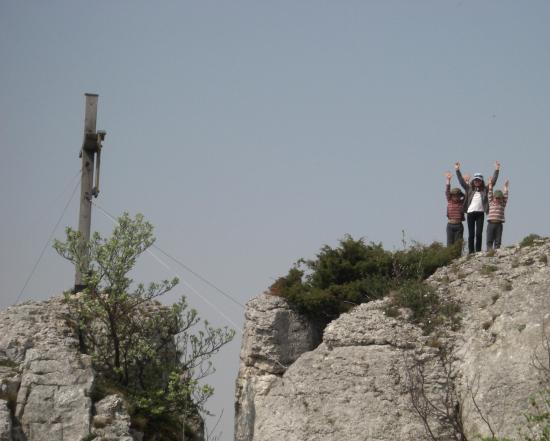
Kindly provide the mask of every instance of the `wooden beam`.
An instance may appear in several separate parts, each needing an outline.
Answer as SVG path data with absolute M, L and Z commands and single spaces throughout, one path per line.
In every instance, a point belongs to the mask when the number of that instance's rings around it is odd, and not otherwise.
M 81 152 L 82 163 L 81 174 L 81 190 L 78 229 L 81 236 L 81 252 L 85 266 L 87 266 L 87 257 L 83 244 L 90 240 L 92 204 L 91 200 L 93 194 L 94 158 L 98 148 L 98 142 L 96 128 L 98 94 L 85 94 L 86 98 L 85 110 L 84 137 Z M 75 277 L 75 292 L 81 291 L 84 287 L 82 275 L 77 265 Z

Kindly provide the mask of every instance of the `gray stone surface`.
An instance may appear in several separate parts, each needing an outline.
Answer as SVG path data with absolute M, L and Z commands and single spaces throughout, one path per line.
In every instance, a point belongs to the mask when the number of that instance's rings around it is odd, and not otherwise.
M 0 441 L 12 441 L 12 425 L 10 411 L 8 405 L 6 401 L 0 399 Z
M 293 341 L 292 345 L 303 349 L 294 353 L 295 361 L 290 365 L 276 361 L 286 352 L 272 344 L 281 333 L 280 324 L 288 322 L 274 319 L 286 306 L 282 299 L 260 296 L 247 304 L 245 330 L 237 388 L 235 440 L 239 441 L 312 440 L 421 441 L 428 439 L 421 420 L 413 409 L 407 384 L 411 373 L 411 360 L 422 360 L 425 364 L 426 394 L 433 400 L 440 400 L 445 394 L 445 373 L 437 359 L 433 336 L 423 336 L 420 330 L 405 320 L 385 316 L 382 302 L 360 305 L 326 327 L 322 344 L 308 352 L 308 337 L 296 333 L 295 338 L 303 338 L 303 344 Z M 533 247 L 515 247 L 497 251 L 494 256 L 480 254 L 460 259 L 448 267 L 439 270 L 429 281 L 442 296 L 458 301 L 462 306 L 462 327 L 457 331 L 447 330 L 439 340 L 453 346 L 454 352 L 452 383 L 462 401 L 464 427 L 469 439 L 491 433 L 473 404 L 473 399 L 498 436 L 515 438 L 528 406 L 528 398 L 540 389 L 541 377 L 532 362 L 534 353 L 544 353 L 541 344 L 544 328 L 550 337 L 550 268 L 547 264 L 550 243 L 540 243 Z M 432 419 L 430 423 L 440 441 L 451 439 L 447 427 Z M 305 321 L 295 316 L 292 320 Z
M 4 360 L 3 367 L 0 371 L 0 397 L 15 403 L 14 438 L 29 441 L 56 441 L 79 440 L 89 433 L 92 403 L 89 395 L 94 379 L 90 357 L 79 353 L 77 336 L 67 322 L 68 317 L 66 307 L 61 298 L 57 297 L 44 302 L 29 302 L 9 308 L 5 311 L 0 312 L 0 358 Z
M 290 309 L 286 300 L 280 297 L 265 294 L 247 302 L 245 317 L 246 320 L 241 351 L 241 358 L 245 364 L 259 370 L 275 374 L 281 374 L 286 370 L 286 366 L 291 364 L 303 353 L 310 350 L 320 342 L 320 337 L 311 323 L 306 319 Z
M 303 353 L 309 351 L 319 344 L 320 337 L 314 325 L 305 318 L 292 311 L 285 300 L 279 297 L 264 294 L 247 302 L 245 314 L 246 318 L 241 353 L 241 367 L 236 386 L 235 434 L 237 440 L 252 439 L 254 430 L 256 406 L 256 393 L 263 394 L 265 389 L 285 372 L 287 367 L 295 361 Z
M 93 417 L 92 426 L 92 432 L 96 434 L 98 441 L 133 441 L 134 439 L 130 433 L 130 418 L 128 415 L 127 407 L 122 397 L 118 395 L 110 395 L 95 404 L 96 415 Z
M 490 431 L 474 407 L 472 396 L 495 431 L 502 437 L 517 438 L 517 428 L 525 422 L 523 415 L 528 409 L 528 399 L 540 389 L 542 378 L 539 371 L 533 365 L 534 354 L 543 355 L 542 339 L 545 334 L 550 338 L 550 270 L 546 256 L 550 255 L 550 243 L 542 243 L 531 247 L 514 247 L 498 250 L 493 257 L 481 253 L 469 259 L 464 258 L 455 265 L 441 269 L 432 277 L 431 282 L 443 296 L 452 296 L 463 304 L 463 318 L 461 330 L 454 335 L 458 370 L 461 374 L 457 382 L 463 397 L 466 433 L 470 438 L 480 434 L 489 437 Z
M 384 314 L 384 301 L 361 305 L 331 323 L 325 330 L 323 343 L 315 349 L 300 356 L 281 377 L 273 375 L 265 375 L 248 379 L 254 386 L 254 417 L 248 433 L 240 432 L 238 440 L 265 441 L 279 439 L 295 441 L 323 440 L 327 441 L 348 440 L 385 440 L 406 439 L 412 441 L 425 441 L 425 434 L 422 423 L 412 409 L 406 385 L 406 373 L 408 360 L 416 355 L 416 348 L 426 340 L 418 328 Z M 449 439 L 441 426 L 434 422 L 434 428 L 442 441 Z M 427 393 L 435 394 L 439 384 L 435 383 Z
M 30 301 L 0 311 L 0 440 L 27 441 L 80 441 L 94 431 L 98 440 L 140 441 L 143 437 L 142 433 L 130 429 L 130 420 L 125 403 L 118 395 L 109 396 L 94 405 L 90 397 L 95 379 L 91 357 L 80 353 L 78 338 L 66 304 L 61 297 L 55 297 L 43 302 Z M 147 307 L 158 307 L 156 303 Z M 16 410 L 13 415 L 9 408 Z

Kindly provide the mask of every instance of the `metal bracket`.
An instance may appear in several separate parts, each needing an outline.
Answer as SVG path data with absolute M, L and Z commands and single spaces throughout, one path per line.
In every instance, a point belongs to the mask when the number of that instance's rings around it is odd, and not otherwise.
M 92 190 L 92 194 L 96 199 L 99 194 L 99 187 L 100 165 L 101 159 L 102 141 L 104 141 L 106 135 L 106 131 L 102 130 L 97 132 L 96 145 L 95 154 L 96 152 L 95 171 L 95 184 Z

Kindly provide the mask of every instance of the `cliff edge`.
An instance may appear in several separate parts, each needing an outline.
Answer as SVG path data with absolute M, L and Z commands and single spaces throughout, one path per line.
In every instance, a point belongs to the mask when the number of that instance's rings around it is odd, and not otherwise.
M 441 330 L 429 335 L 407 320 L 407 310 L 395 318 L 387 314 L 387 299 L 360 305 L 327 325 L 321 340 L 315 333 L 313 324 L 292 310 L 284 299 L 264 294 L 248 302 L 239 373 L 236 385 L 235 441 L 337 441 L 451 440 L 456 432 L 450 421 L 458 422 L 468 439 L 494 434 L 501 437 L 515 438 L 529 405 L 528 399 L 541 389 L 541 372 L 533 362 L 536 356 L 549 356 L 542 342 L 550 333 L 550 268 L 547 263 L 550 242 L 540 241 L 529 247 L 517 246 L 499 250 L 492 255 L 481 253 L 458 259 L 449 266 L 439 269 L 427 282 L 435 288 L 439 296 L 459 303 L 461 323 L 458 328 Z M 443 412 L 423 414 L 422 405 L 428 401 Z M 426 425 L 433 435 L 427 436 Z

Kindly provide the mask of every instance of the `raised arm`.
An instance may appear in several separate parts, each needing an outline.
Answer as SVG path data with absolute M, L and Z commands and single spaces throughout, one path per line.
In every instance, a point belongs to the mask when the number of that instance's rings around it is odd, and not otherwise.
M 488 183 L 488 192 L 487 194 L 489 202 L 492 202 L 493 200 L 493 183 L 491 178 Z
M 495 161 L 495 170 L 493 174 L 492 181 L 493 185 L 497 184 L 496 183 L 498 178 L 501 165 L 499 161 L 497 161 L 499 160 Z
M 447 200 L 448 201 L 449 201 L 451 197 L 450 192 L 450 186 L 452 174 L 448 171 L 445 173 L 446 181 L 446 188 L 445 192 Z
M 460 163 L 458 162 L 455 163 L 455 168 L 457 177 L 460 184 L 464 189 L 464 190 L 468 191 L 469 187 L 469 185 L 465 180 L 462 175 L 460 169 Z
M 504 197 L 504 205 L 506 205 L 508 200 L 509 192 L 509 180 L 506 180 L 504 185 L 504 189 L 503 193 Z

